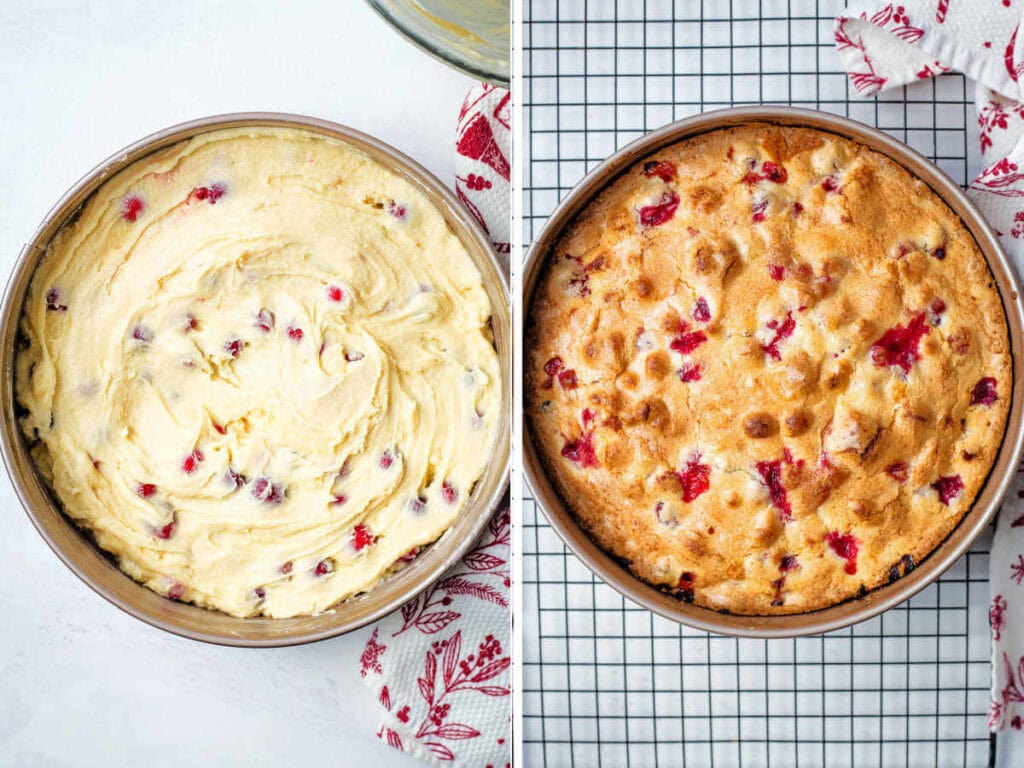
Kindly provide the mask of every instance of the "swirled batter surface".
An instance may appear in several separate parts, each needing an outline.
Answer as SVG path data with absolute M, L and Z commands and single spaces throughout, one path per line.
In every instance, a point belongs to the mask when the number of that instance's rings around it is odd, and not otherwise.
M 500 408 L 500 371 L 488 324 L 491 311 L 479 271 L 440 213 L 408 182 L 341 141 L 296 129 L 248 128 L 213 131 L 146 157 L 107 181 L 50 246 L 31 283 L 22 321 L 24 344 L 17 361 L 17 394 L 35 460 L 69 516 L 89 530 L 126 573 L 162 594 L 236 615 L 292 616 L 318 612 L 375 583 L 397 563 L 444 532 L 460 512 L 491 454 Z

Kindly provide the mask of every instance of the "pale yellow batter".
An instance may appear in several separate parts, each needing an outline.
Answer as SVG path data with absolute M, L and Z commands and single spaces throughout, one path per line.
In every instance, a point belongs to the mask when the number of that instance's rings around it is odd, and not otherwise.
M 17 360 L 17 393 L 35 459 L 67 512 L 116 558 L 125 572 L 163 595 L 242 616 L 286 617 L 323 611 L 345 597 L 369 588 L 410 552 L 442 535 L 459 513 L 489 459 L 499 418 L 500 371 L 488 324 L 491 309 L 477 269 L 438 211 L 413 186 L 346 144 L 296 129 L 249 128 L 211 132 L 147 157 L 110 179 L 53 242 L 34 277 L 24 308 L 23 331 L 28 343 Z

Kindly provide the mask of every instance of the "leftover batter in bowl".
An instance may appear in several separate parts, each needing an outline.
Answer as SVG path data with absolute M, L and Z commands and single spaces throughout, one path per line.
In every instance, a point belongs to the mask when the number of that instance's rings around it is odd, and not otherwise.
M 960 220 L 929 187 L 879 152 L 829 133 L 805 128 L 754 124 L 710 132 L 669 146 L 619 176 L 579 214 L 557 243 L 528 310 L 525 385 L 530 433 L 549 477 L 584 528 L 603 549 L 623 560 L 638 577 L 696 605 L 748 615 L 804 612 L 829 606 L 902 577 L 937 547 L 970 509 L 999 452 L 1012 395 L 1012 366 L 1004 311 L 987 262 Z
M 22 346 L 16 362 L 16 391 L 34 460 L 64 508 L 128 574 L 164 595 L 240 616 L 286 617 L 318 612 L 376 583 L 399 562 L 442 534 L 463 508 L 490 457 L 500 413 L 500 371 L 489 327 L 490 305 L 477 268 L 442 216 L 414 186 L 342 141 L 291 127 L 218 129 L 147 156 L 106 182 L 51 243 L 32 280 L 22 319 Z

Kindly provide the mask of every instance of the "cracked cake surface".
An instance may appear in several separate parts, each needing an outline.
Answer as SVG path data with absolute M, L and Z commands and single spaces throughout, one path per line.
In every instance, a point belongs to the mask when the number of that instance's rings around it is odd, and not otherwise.
M 547 473 L 581 524 L 602 548 L 626 562 L 637 577 L 698 605 L 743 614 L 795 613 L 827 607 L 904 576 L 935 549 L 965 515 L 983 485 L 1000 448 L 1012 392 L 1012 369 L 1004 311 L 986 260 L 961 221 L 926 184 L 880 153 L 835 135 L 811 129 L 755 124 L 709 132 L 666 147 L 632 166 L 609 185 L 568 226 L 550 256 L 528 312 L 524 376 L 530 432 Z

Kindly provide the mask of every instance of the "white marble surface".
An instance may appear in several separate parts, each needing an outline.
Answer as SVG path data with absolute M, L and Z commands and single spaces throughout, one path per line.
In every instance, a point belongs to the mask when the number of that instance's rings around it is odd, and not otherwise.
M 71 2 L 5 0 L 0 6 L 0 216 L 0 275 L 4 280 L 18 252 L 49 208 L 74 181 L 107 155 L 154 130 L 194 117 L 241 110 L 293 111 L 332 119 L 376 135 L 419 160 L 446 182 L 452 177 L 454 125 L 461 100 L 471 81 L 439 64 L 404 41 L 358 0 L 268 2 L 155 0 Z M 365 632 L 305 647 L 262 651 L 219 648 L 172 637 L 124 615 L 88 589 L 62 566 L 29 524 L 4 474 L 0 489 L 0 763 L 15 766 L 263 766 L 336 765 L 412 766 L 419 763 L 384 746 L 373 737 L 377 709 L 358 677 L 357 660 Z

